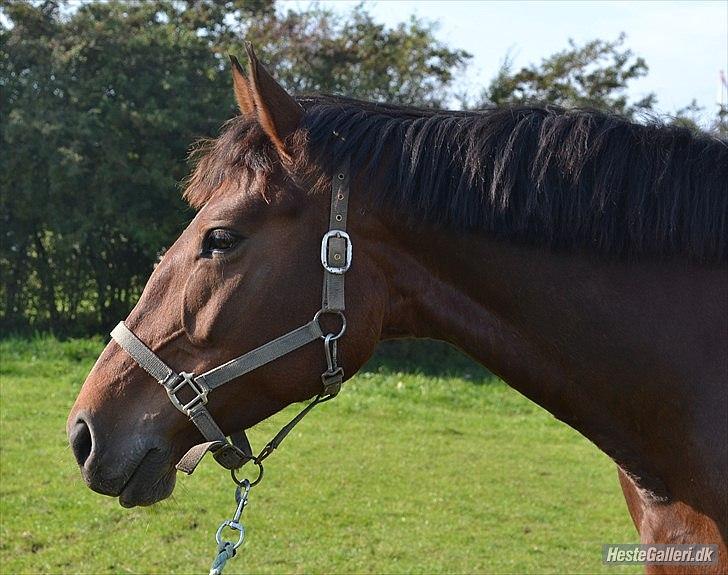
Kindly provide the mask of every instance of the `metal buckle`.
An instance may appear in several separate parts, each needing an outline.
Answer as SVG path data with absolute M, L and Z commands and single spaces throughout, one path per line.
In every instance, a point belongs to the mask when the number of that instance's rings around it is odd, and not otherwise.
M 171 401 L 176 408 L 183 413 L 189 415 L 193 408 L 207 403 L 207 396 L 209 392 L 209 388 L 203 383 L 195 381 L 194 373 L 180 372 L 180 374 L 170 382 L 164 381 L 161 382 L 164 386 Z M 177 398 L 176 394 L 188 384 L 195 396 L 189 402 L 183 403 Z
M 349 235 L 345 232 L 341 230 L 331 230 L 323 236 L 321 244 L 321 262 L 325 270 L 333 274 L 344 274 L 350 267 L 352 259 L 352 243 Z M 329 240 L 334 237 L 344 239 L 346 242 L 346 260 L 344 266 L 340 267 L 334 267 L 329 264 L 328 257 L 328 248 Z

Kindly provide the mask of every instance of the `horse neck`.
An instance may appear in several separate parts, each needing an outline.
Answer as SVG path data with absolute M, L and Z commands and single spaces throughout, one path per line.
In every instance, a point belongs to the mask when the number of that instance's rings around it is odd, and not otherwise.
M 715 282 L 719 270 L 712 271 L 684 264 L 676 265 L 607 263 L 586 255 L 562 254 L 471 236 L 432 231 L 422 232 L 398 231 L 395 249 L 390 251 L 390 306 L 383 336 L 429 337 L 448 341 L 466 352 L 515 388 L 588 437 L 633 474 L 650 477 L 648 451 L 658 470 L 660 458 L 674 458 L 674 453 L 655 453 L 656 436 L 665 430 L 648 422 L 665 418 L 665 402 L 679 404 L 685 397 L 687 383 L 721 377 L 699 362 L 696 353 L 712 352 L 705 345 L 721 346 L 726 343 L 715 338 L 726 312 L 720 294 L 725 292 L 725 279 Z M 689 434 L 689 421 L 674 417 L 664 423 L 677 433 Z M 697 351 L 685 343 L 693 338 L 705 344 Z M 647 481 L 655 492 L 661 491 L 659 480 Z
M 593 313 L 585 283 L 593 274 L 548 253 L 473 236 L 466 237 L 430 231 L 426 233 L 403 233 L 399 245 L 403 251 L 394 256 L 400 262 L 392 279 L 390 315 L 384 335 L 407 335 L 445 340 L 457 346 L 515 387 L 532 396 L 543 396 L 564 377 L 563 360 L 554 365 L 550 358 L 556 353 L 567 351 L 569 335 L 582 320 L 591 321 Z M 591 313 L 578 314 L 590 307 Z

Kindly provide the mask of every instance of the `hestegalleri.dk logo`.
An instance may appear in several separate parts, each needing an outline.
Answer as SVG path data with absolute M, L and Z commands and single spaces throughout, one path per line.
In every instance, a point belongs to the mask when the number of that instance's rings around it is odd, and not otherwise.
M 677 565 L 682 564 L 700 564 L 705 565 L 717 563 L 718 550 L 716 544 L 605 544 L 603 548 L 602 559 L 605 564 Z

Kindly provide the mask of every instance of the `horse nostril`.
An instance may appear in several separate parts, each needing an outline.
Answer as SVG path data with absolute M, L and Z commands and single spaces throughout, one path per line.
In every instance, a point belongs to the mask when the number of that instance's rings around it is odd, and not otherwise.
M 91 431 L 89 426 L 84 419 L 80 418 L 79 419 L 70 433 L 70 443 L 79 466 L 83 467 L 92 452 L 93 442 Z

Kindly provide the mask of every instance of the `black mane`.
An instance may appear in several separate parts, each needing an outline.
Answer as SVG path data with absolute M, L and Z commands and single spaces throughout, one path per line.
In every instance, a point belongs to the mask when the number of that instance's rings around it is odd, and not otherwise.
M 498 237 L 560 249 L 581 249 L 621 258 L 682 256 L 698 262 L 725 262 L 728 257 L 728 142 L 683 128 L 655 123 L 641 125 L 613 115 L 587 110 L 531 107 L 507 108 L 470 112 L 452 112 L 377 104 L 329 96 L 299 99 L 306 109 L 305 122 L 311 149 L 325 166 L 349 154 L 353 172 L 374 182 L 369 191 L 374 204 L 407 215 L 410 225 L 425 223 L 442 227 L 483 232 Z

